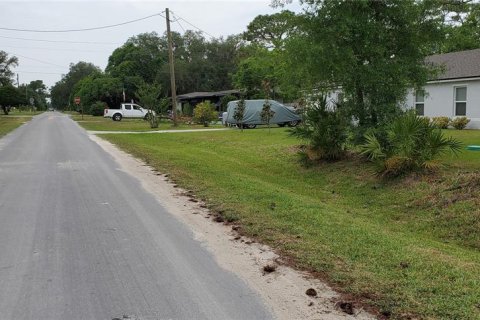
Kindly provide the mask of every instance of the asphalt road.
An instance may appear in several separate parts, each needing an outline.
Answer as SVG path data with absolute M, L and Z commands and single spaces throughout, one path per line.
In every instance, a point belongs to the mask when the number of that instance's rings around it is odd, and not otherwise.
M 167 212 L 155 198 L 143 190 L 139 181 L 119 170 L 113 159 L 88 137 L 85 131 L 67 117 L 58 113 L 51 112 L 42 114 L 0 140 L 0 319 L 71 320 L 113 319 L 128 316 L 134 319 L 263 319 L 272 317 L 257 295 L 240 279 L 219 267 L 212 256 L 194 239 L 190 231 Z

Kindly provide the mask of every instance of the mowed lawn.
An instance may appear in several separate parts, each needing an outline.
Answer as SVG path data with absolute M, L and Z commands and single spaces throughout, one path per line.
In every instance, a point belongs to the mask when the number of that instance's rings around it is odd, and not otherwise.
M 415 175 L 389 182 L 376 177 L 370 164 L 358 158 L 305 168 L 299 164 L 297 152 L 300 142 L 289 136 L 285 129 L 275 128 L 269 133 L 267 129 L 185 133 L 177 134 L 106 135 L 102 136 L 163 172 L 168 172 L 177 183 L 206 201 L 211 209 L 219 212 L 228 220 L 239 224 L 243 233 L 271 246 L 284 255 L 298 268 L 312 271 L 329 282 L 339 290 L 373 307 L 383 315 L 395 319 L 480 319 L 480 172 L 480 152 L 464 151 L 458 158 L 444 157 L 446 166 L 441 172 L 429 176 Z M 480 131 L 452 131 L 446 131 L 469 144 L 480 144 Z
M 105 118 L 98 116 L 84 115 L 83 120 L 81 115 L 77 114 L 73 114 L 72 119 L 78 122 L 84 129 L 92 131 L 134 131 L 138 132 L 147 131 L 163 130 L 178 129 L 201 129 L 206 128 L 202 125 L 194 124 L 189 125 L 181 123 L 176 127 L 173 126 L 173 122 L 170 120 L 162 120 L 158 128 L 150 128 L 149 122 L 142 119 L 123 119 L 120 121 L 114 121 L 110 118 Z M 213 124 L 208 128 L 221 128 L 222 124 Z
M 24 113 L 20 116 L 17 116 L 20 114 L 11 114 L 7 116 L 2 114 L 1 116 L 0 114 L 0 137 L 4 136 L 4 135 L 18 127 L 24 123 L 29 121 L 32 117 L 31 113 Z

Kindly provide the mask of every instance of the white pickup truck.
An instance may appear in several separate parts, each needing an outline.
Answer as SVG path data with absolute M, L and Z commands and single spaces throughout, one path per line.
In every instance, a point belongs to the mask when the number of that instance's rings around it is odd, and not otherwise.
M 122 118 L 142 118 L 147 120 L 149 110 L 145 109 L 138 105 L 133 103 L 122 103 L 119 109 L 104 109 L 104 118 L 111 118 L 115 121 L 121 121 Z M 155 113 L 153 110 L 152 112 L 154 115 Z

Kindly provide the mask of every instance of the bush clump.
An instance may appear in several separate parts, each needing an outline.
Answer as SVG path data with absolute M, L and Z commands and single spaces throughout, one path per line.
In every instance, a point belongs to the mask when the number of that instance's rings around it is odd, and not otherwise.
M 104 102 L 98 101 L 91 105 L 89 112 L 90 111 L 91 116 L 103 116 L 104 114 L 104 109 L 108 107 L 107 106 Z
M 442 129 L 447 129 L 450 123 L 450 118 L 446 117 L 432 117 L 431 121 L 433 125 L 437 128 Z
M 297 127 L 291 130 L 291 134 L 299 138 L 306 140 L 308 144 L 307 148 L 304 152 L 309 159 L 314 160 L 329 160 L 331 161 L 341 159 L 345 154 L 348 135 L 348 117 L 340 105 L 329 107 L 325 96 L 320 96 L 314 101 L 310 101 L 305 113 L 304 118 L 303 125 Z
M 182 112 L 184 116 L 191 117 L 193 116 L 193 106 L 189 103 L 187 101 L 187 103 L 183 105 L 183 109 Z
M 463 130 L 467 125 L 470 121 L 471 120 L 466 117 L 456 117 L 451 121 L 451 125 L 456 129 L 459 130 Z
M 214 108 L 214 107 L 209 101 L 205 101 L 205 102 L 200 103 L 195 107 L 194 112 L 194 121 L 200 124 L 202 124 L 206 127 L 208 127 L 210 123 L 211 122 L 217 119 L 217 113 Z
M 408 112 L 403 115 L 392 122 L 387 128 L 385 140 L 381 140 L 374 134 L 368 132 L 365 136 L 366 141 L 361 147 L 361 153 L 377 164 L 378 172 L 385 176 L 393 177 L 417 170 L 433 170 L 438 168 L 439 164 L 437 158 L 446 152 L 450 151 L 456 154 L 461 150 L 462 144 L 452 137 L 446 138 L 440 129 L 433 125 L 416 116 L 414 112 Z

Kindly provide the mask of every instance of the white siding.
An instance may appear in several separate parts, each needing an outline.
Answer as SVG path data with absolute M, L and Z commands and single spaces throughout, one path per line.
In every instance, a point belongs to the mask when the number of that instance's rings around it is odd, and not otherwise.
M 455 117 L 455 87 L 467 87 L 467 96 L 466 117 L 471 120 L 467 128 L 476 129 L 480 129 L 480 79 L 464 81 L 456 81 L 437 83 L 430 83 L 425 86 L 425 93 L 424 116 L 431 117 L 445 116 L 451 118 Z M 405 104 L 410 108 L 414 108 L 414 94 L 413 90 L 410 90 L 407 96 Z

